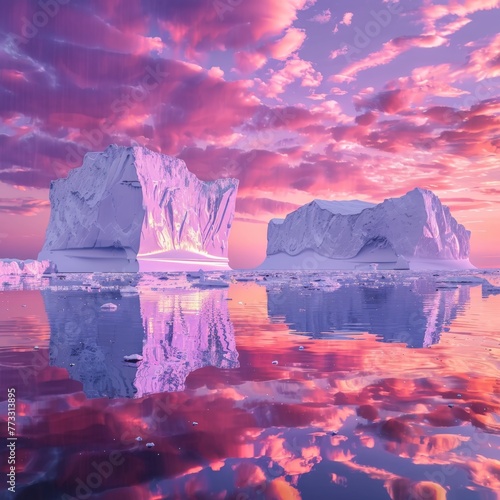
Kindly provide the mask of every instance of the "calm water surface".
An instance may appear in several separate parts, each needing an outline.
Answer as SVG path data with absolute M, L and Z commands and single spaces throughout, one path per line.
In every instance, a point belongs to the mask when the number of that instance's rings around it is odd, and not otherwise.
M 500 286 L 499 272 L 460 274 L 371 273 L 348 274 L 322 273 L 233 273 L 230 288 L 199 288 L 182 275 L 79 276 L 34 280 L 6 277 L 0 287 L 0 396 L 1 436 L 6 438 L 7 390 L 16 389 L 16 495 L 6 492 L 8 449 L 1 449 L 2 491 L 5 498 L 36 499 L 273 499 L 500 499 L 500 293 L 479 282 L 484 278 Z M 143 358 L 139 363 L 126 363 L 122 356 L 139 353 Z M 102 304 L 115 303 L 116 311 L 101 310 Z

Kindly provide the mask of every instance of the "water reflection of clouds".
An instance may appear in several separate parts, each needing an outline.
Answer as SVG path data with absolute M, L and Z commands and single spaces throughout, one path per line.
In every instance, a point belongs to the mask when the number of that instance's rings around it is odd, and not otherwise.
M 500 297 L 481 298 L 481 288 L 462 287 L 438 290 L 422 283 L 420 296 L 398 306 L 396 298 L 406 292 L 386 286 L 382 293 L 348 291 L 334 302 L 327 296 L 328 315 L 302 320 L 323 329 L 323 322 L 353 320 L 366 324 L 387 342 L 379 342 L 375 335 L 360 334 L 359 341 L 306 338 L 291 334 L 285 323 L 306 304 L 292 302 L 279 317 L 267 314 L 272 308 L 266 288 L 251 283 L 234 285 L 228 290 L 197 291 L 196 300 L 190 301 L 192 291 L 172 291 L 167 299 L 162 291 L 149 290 L 118 305 L 128 304 L 143 342 L 143 325 L 152 325 L 152 342 L 141 347 L 151 363 L 143 376 L 166 353 L 181 361 L 169 382 L 159 379 L 145 388 L 143 397 L 132 399 L 86 399 L 70 394 L 46 397 L 43 415 L 36 403 L 25 411 L 34 417 L 23 428 L 33 454 L 71 438 L 73 444 L 89 449 L 85 457 L 49 466 L 63 468 L 66 478 L 73 478 L 100 457 L 103 447 L 122 449 L 125 459 L 121 483 L 133 489 L 135 497 L 166 496 L 175 491 L 187 498 L 210 490 L 218 498 L 308 498 L 320 491 L 328 498 L 378 498 L 400 500 L 425 498 L 444 499 L 447 493 L 467 492 L 471 498 L 490 498 L 498 489 L 500 392 L 496 375 L 500 356 L 497 335 L 500 323 L 497 313 Z M 96 303 L 97 315 L 92 321 L 87 307 L 75 306 L 78 315 L 66 334 L 74 345 L 83 340 L 74 334 L 74 324 L 89 322 L 96 337 L 95 344 L 104 349 L 101 331 L 108 319 L 122 324 L 126 319 L 112 313 L 102 316 Z M 178 384 L 184 365 L 200 358 L 182 358 L 182 353 L 197 350 L 207 359 L 214 353 L 224 353 L 225 361 L 215 354 L 220 366 L 229 359 L 228 371 L 202 365 L 191 373 L 176 392 L 157 392 L 157 388 Z M 439 339 L 430 349 L 407 349 L 394 341 L 410 343 L 386 325 L 393 320 L 406 327 L 406 314 L 424 320 L 416 326 L 411 340 Z M 358 316 L 358 300 L 370 300 L 370 314 Z M 272 286 L 285 305 L 290 298 L 286 286 Z M 234 338 L 237 342 L 239 368 L 231 362 Z M 169 343 L 170 332 L 192 332 Z M 44 376 L 46 380 L 63 375 L 53 367 Z M 208 321 L 199 323 L 191 313 L 197 308 Z M 70 479 L 58 483 L 62 491 L 71 493 Z M 144 442 L 155 441 L 154 455 L 145 450 Z M 135 385 L 138 368 L 129 368 Z M 65 302 L 56 303 L 60 316 Z M 106 487 L 112 492 L 116 477 Z M 318 291 L 305 289 L 312 297 Z M 141 435 L 142 445 L 133 438 Z M 312 300 L 326 300 L 316 295 Z

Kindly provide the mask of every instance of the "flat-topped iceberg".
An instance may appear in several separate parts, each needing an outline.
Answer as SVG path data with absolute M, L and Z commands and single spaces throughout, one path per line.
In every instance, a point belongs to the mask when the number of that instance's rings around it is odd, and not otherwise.
M 417 188 L 399 198 L 388 199 L 377 205 L 357 200 L 343 202 L 315 200 L 287 215 L 286 219 L 271 219 L 268 228 L 267 258 L 260 267 L 267 269 L 363 269 L 375 264 L 380 269 L 465 269 L 475 267 L 469 262 L 470 232 L 454 219 L 448 207 L 442 205 L 438 197 L 430 191 Z
M 60 272 L 92 272 L 97 271 L 121 272 L 205 269 L 228 269 L 228 239 L 234 211 L 238 180 L 228 178 L 205 182 L 189 171 L 182 160 L 150 151 L 141 147 L 120 147 L 113 145 L 101 153 L 87 153 L 81 167 L 70 172 L 67 178 L 52 182 L 50 191 L 51 213 L 44 246 L 38 257 L 54 262 Z

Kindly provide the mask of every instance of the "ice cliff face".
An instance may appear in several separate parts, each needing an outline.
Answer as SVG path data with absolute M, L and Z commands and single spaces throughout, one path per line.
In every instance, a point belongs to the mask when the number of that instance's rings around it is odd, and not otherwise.
M 234 179 L 222 179 L 210 182 L 201 181 L 189 171 L 183 161 L 139 147 L 124 148 L 112 145 L 102 153 L 87 153 L 81 167 L 70 172 L 67 178 L 54 181 L 50 189 L 51 215 L 44 246 L 38 258 L 54 261 L 60 271 L 159 271 L 176 269 L 176 263 L 192 264 L 194 268 L 227 268 L 227 243 L 234 211 L 238 181 Z
M 268 227 L 267 262 L 282 258 L 286 260 L 289 256 L 297 256 L 303 252 L 312 252 L 321 257 L 342 261 L 383 263 L 388 267 L 399 265 L 404 258 L 411 264 L 418 261 L 455 261 L 464 263 L 465 267 L 473 267 L 468 263 L 470 233 L 453 218 L 448 207 L 442 205 L 438 197 L 430 191 L 417 188 L 400 198 L 388 199 L 377 205 L 357 201 L 351 202 L 328 202 L 316 200 L 292 212 L 284 219 L 272 219 Z

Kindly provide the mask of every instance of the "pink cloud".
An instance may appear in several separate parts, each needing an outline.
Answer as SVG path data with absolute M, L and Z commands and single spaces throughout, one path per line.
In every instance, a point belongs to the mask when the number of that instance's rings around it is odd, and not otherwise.
M 451 1 L 447 4 L 425 4 L 420 10 L 422 17 L 422 21 L 426 27 L 427 34 L 434 34 L 441 31 L 436 28 L 437 21 L 451 15 L 463 18 L 478 11 L 491 10 L 500 7 L 498 0 L 466 0 L 462 2 Z M 458 19 L 453 26 L 457 30 L 464 26 Z
M 447 39 L 439 36 L 423 35 L 425 36 L 402 36 L 385 43 L 379 51 L 373 53 L 361 60 L 348 65 L 342 72 L 342 74 L 335 77 L 336 81 L 343 81 L 346 79 L 351 79 L 356 76 L 359 72 L 375 67 L 387 64 L 403 53 L 412 48 L 432 48 L 440 46 L 447 43 Z
M 306 34 L 304 30 L 293 28 L 289 28 L 281 39 L 269 45 L 268 50 L 271 56 L 272 57 L 279 60 L 285 60 L 292 54 L 301 48 L 306 38 Z
M 311 62 L 303 60 L 296 56 L 287 60 L 283 68 L 276 71 L 271 71 L 271 76 L 263 91 L 267 97 L 276 97 L 284 92 L 287 87 L 296 81 L 300 82 L 301 86 L 306 87 L 317 87 L 321 82 L 323 77 L 320 72 L 315 70 Z
M 220 2 L 207 4 L 206 0 L 193 0 L 187 3 L 183 0 L 170 0 L 166 2 L 156 0 L 151 2 L 151 14 L 158 19 L 160 24 L 169 34 L 176 46 L 186 48 L 188 54 L 203 50 L 224 49 L 242 49 L 250 44 L 263 41 L 282 34 L 297 18 L 297 12 L 310 7 L 311 3 L 306 0 L 293 0 L 286 2 L 279 0 L 258 0 L 251 2 L 242 2 L 234 6 L 229 3 Z
M 376 114 L 370 111 L 356 117 L 355 122 L 356 120 L 356 123 L 362 126 L 368 126 L 375 122 L 376 122 L 377 118 Z
M 106 9 L 106 1 L 96 10 L 81 7 L 77 4 L 61 7 L 58 12 L 43 29 L 45 36 L 49 35 L 57 40 L 81 45 L 91 48 L 104 48 L 122 53 L 133 54 L 146 54 L 152 51 L 161 51 L 165 46 L 160 37 L 153 37 L 141 35 L 138 29 L 133 30 L 130 24 L 126 30 L 127 24 L 117 25 L 106 21 L 101 14 L 100 9 Z M 38 31 L 32 22 L 34 13 L 40 9 L 34 4 L 21 0 L 20 4 L 26 5 L 24 16 L 20 16 L 14 28 L 14 34 L 24 36 L 34 30 Z M 132 0 L 127 6 L 127 11 L 137 13 L 139 21 L 132 23 L 136 28 L 140 27 L 142 31 L 146 31 L 147 21 L 138 11 L 139 5 L 136 0 Z M 93 34 L 89 38 L 89 33 Z
M 336 95 L 343 95 L 347 94 L 347 91 L 339 88 L 340 87 L 334 87 L 330 89 L 330 93 Z
M 224 75 L 224 71 L 219 67 L 212 67 L 207 71 L 207 75 L 210 77 L 218 79 L 223 79 Z
M 280 60 L 285 60 L 301 48 L 306 38 L 306 34 L 304 30 L 294 28 L 290 28 L 285 31 L 284 36 L 278 40 L 274 40 L 256 48 L 254 51 L 240 51 L 235 53 L 235 58 L 236 66 L 238 70 L 245 73 L 254 71 L 261 68 L 268 62 L 268 58 Z
M 268 59 L 266 55 L 258 52 L 250 52 L 240 51 L 235 53 L 235 60 L 236 66 L 241 72 L 248 73 L 256 70 L 261 68 L 266 64 Z
M 464 55 L 465 62 L 459 66 L 446 63 L 436 65 L 419 67 L 412 70 L 410 77 L 401 77 L 387 85 L 396 88 L 419 88 L 423 90 L 430 96 L 454 98 L 464 96 L 463 103 L 470 106 L 474 102 L 493 96 L 495 92 L 495 85 L 489 81 L 500 76 L 500 34 Z M 471 93 L 452 85 L 466 80 L 472 80 L 476 82 L 476 86 Z
M 348 50 L 348 48 L 349 47 L 345 46 L 338 49 L 331 51 L 329 57 L 331 59 L 335 59 L 342 55 L 343 55 L 347 54 Z
M 388 114 L 395 114 L 407 109 L 416 96 L 415 93 L 408 90 L 396 89 L 381 92 L 368 97 L 354 96 L 354 102 L 357 109 L 367 109 L 378 110 Z
M 351 25 L 353 17 L 354 14 L 351 12 L 346 12 L 343 17 L 342 20 L 342 24 L 346 25 L 347 26 Z
M 346 12 L 343 16 L 341 21 L 339 22 L 341 23 L 336 24 L 333 30 L 334 33 L 337 33 L 339 30 L 339 25 L 341 25 L 350 26 L 352 22 L 353 16 L 354 14 L 351 12 Z
M 295 210 L 299 207 L 299 205 L 287 202 L 280 201 L 273 199 L 267 198 L 239 197 L 236 202 L 236 210 L 238 214 L 246 214 L 257 215 L 263 213 L 280 214 L 285 214 Z
M 471 22 L 472 21 L 468 18 L 465 17 L 452 21 L 445 25 L 440 29 L 440 35 L 445 37 L 455 33 Z
M 327 9 L 322 12 L 316 15 L 309 20 L 315 22 L 322 24 L 325 24 L 329 22 L 331 18 L 331 13 L 330 9 Z
M 2 198 L 0 201 L 0 213 L 12 215 L 17 215 L 32 216 L 38 214 L 42 210 L 47 209 L 50 205 L 50 201 L 31 198 Z
M 459 112 L 451 107 L 445 106 L 434 106 L 424 111 L 423 114 L 431 121 L 437 124 L 450 126 L 451 125 L 456 124 L 461 121 L 461 117 Z
M 84 153 L 89 150 L 101 150 L 111 143 L 129 145 L 132 139 L 157 150 L 173 153 L 195 140 L 209 140 L 215 137 L 222 141 L 255 112 L 260 101 L 248 92 L 250 81 L 225 82 L 221 69 L 216 68 L 206 71 L 195 65 L 166 60 L 161 61 L 142 56 L 128 56 L 113 52 L 93 51 L 74 45 L 59 51 L 59 44 L 50 44 L 46 39 L 44 44 L 30 44 L 26 48 L 32 55 L 31 60 L 50 60 L 53 68 L 57 68 L 58 80 L 65 90 L 62 94 L 52 83 L 49 77 L 30 67 L 30 63 L 17 64 L 16 59 L 7 59 L 8 64 L 21 69 L 23 79 L 2 80 L 2 85 L 10 92 L 11 98 L 0 102 L 0 115 L 5 116 L 20 115 L 36 119 L 36 126 L 23 135 L 4 139 L 6 144 L 0 163 L 3 168 L 13 165 L 29 166 L 29 171 L 2 170 L 0 179 L 15 184 L 47 186 L 50 180 L 66 174 L 69 168 L 79 166 Z M 97 63 L 89 66 L 84 63 L 91 57 Z M 58 139 L 47 140 L 49 135 Z
M 322 192 L 333 182 L 337 183 L 340 190 L 343 186 L 354 186 L 361 191 L 367 190 L 367 183 L 362 174 L 361 167 L 358 163 L 342 160 L 338 153 L 330 149 L 323 155 L 301 152 L 300 156 L 302 160 L 294 168 L 290 168 L 288 155 L 265 150 L 254 150 L 245 152 L 232 149 L 211 147 L 206 149 L 194 148 L 186 148 L 180 156 L 188 164 L 190 169 L 202 178 L 211 178 L 219 173 L 214 171 L 214 165 L 218 165 L 223 171 L 225 166 L 231 166 L 228 170 L 229 175 L 236 175 L 240 181 L 239 193 L 241 198 L 255 197 L 255 192 L 271 190 L 275 193 L 289 193 L 291 189 L 308 192 Z M 250 202 L 243 202 L 242 210 L 246 213 L 256 207 L 258 203 Z M 258 201 L 259 210 L 269 209 L 269 205 L 263 205 Z
M 475 77 L 478 81 L 500 77 L 500 34 L 495 35 L 489 43 L 484 46 L 478 48 L 471 53 L 465 67 L 461 70 L 469 76 Z M 454 76 L 462 76 L 459 69 L 459 75 L 451 75 Z
M 327 94 L 320 94 L 312 93 L 307 96 L 308 99 L 315 100 L 324 100 L 327 96 Z

